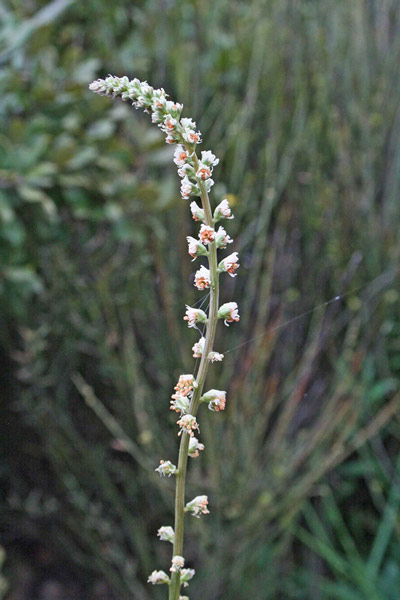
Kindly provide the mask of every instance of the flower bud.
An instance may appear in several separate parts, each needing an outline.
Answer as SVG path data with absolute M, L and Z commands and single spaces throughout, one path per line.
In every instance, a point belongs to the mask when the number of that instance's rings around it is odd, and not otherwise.
M 160 527 L 157 533 L 157 535 L 160 539 L 160 541 L 167 541 L 173 543 L 174 543 L 174 529 L 170 526 L 163 526 L 161 527 Z
M 150 575 L 148 578 L 148 583 L 150 583 L 154 585 L 159 584 L 168 584 L 169 582 L 169 578 L 167 574 L 163 571 L 158 571 L 154 570 Z
M 169 461 L 160 460 L 160 466 L 154 470 L 158 472 L 159 472 L 160 476 L 166 476 L 170 477 L 171 475 L 176 473 L 177 469 L 175 465 L 174 465 Z
M 217 316 L 220 318 L 224 319 L 224 323 L 228 326 L 228 323 L 235 321 L 239 321 L 240 317 L 238 311 L 238 306 L 236 302 L 229 302 L 224 304 L 219 308 Z
M 186 504 L 185 508 L 185 512 L 190 512 L 195 518 L 200 518 L 201 514 L 209 514 L 208 505 L 208 497 L 205 495 L 195 497 L 192 501 L 191 501 Z

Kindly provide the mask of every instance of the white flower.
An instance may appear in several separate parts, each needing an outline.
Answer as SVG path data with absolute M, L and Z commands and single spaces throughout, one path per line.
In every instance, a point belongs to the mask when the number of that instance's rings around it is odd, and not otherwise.
M 174 152 L 174 163 L 179 167 L 183 166 L 187 161 L 189 157 L 189 155 L 186 149 L 180 143 L 176 148 Z
M 178 600 L 189 600 L 189 597 L 187 596 L 179 596 Z
M 185 508 L 185 512 L 190 512 L 195 518 L 200 518 L 201 514 L 209 514 L 208 505 L 208 497 L 205 495 L 195 497 L 192 501 L 191 501 L 186 504 Z
M 176 466 L 174 465 L 169 461 L 160 460 L 160 466 L 154 470 L 158 472 L 159 472 L 160 476 L 167 476 L 169 477 L 177 471 Z
M 216 244 L 217 248 L 226 248 L 227 244 L 232 243 L 233 241 L 222 226 L 220 226 L 215 236 Z
M 203 451 L 204 449 L 204 444 L 200 443 L 198 439 L 194 436 L 191 436 L 189 442 L 188 455 L 193 458 L 195 458 L 199 456 L 199 451 Z
M 213 351 L 209 353 L 208 358 L 211 362 L 222 361 L 224 357 L 224 354 L 223 354 Z
M 221 201 L 221 202 L 216 208 L 213 216 L 215 221 L 217 221 L 222 218 L 231 219 L 235 218 L 232 214 L 229 203 L 227 199 L 225 199 Z
M 177 120 L 172 117 L 170 116 L 172 115 L 167 114 L 165 118 L 164 122 L 161 126 L 161 128 L 164 132 L 169 133 L 172 131 L 174 131 L 178 122 Z
M 200 162 L 196 173 L 196 177 L 204 181 L 210 178 L 212 172 L 210 167 Z
M 154 585 L 167 583 L 169 582 L 169 578 L 167 574 L 163 571 L 158 571 L 154 570 L 150 575 L 148 578 L 148 583 L 150 583 Z
M 198 206 L 196 202 L 192 201 L 190 205 L 190 207 L 193 219 L 196 221 L 204 220 L 204 210 Z
M 201 337 L 199 341 L 194 344 L 192 348 L 194 358 L 201 358 L 202 354 L 204 350 L 205 338 Z
M 210 277 L 210 273 L 209 269 L 208 269 L 202 265 L 199 270 L 195 273 L 195 280 L 194 284 L 197 289 L 202 290 L 203 290 L 210 287 L 211 280 Z
M 172 559 L 172 563 L 170 569 L 171 572 L 179 572 L 184 566 L 185 561 L 184 557 L 183 557 L 179 555 L 175 555 Z
M 157 535 L 160 539 L 160 541 L 168 541 L 172 543 L 174 542 L 174 529 L 170 526 L 163 526 L 161 527 L 160 527 L 157 533 Z
M 190 177 L 194 177 L 195 173 L 194 169 L 189 163 L 185 163 L 185 164 L 178 168 L 178 176 L 182 178 L 186 176 Z
M 195 430 L 199 431 L 199 427 L 197 421 L 195 417 L 189 414 L 186 414 L 181 417 L 177 422 L 177 423 L 181 428 L 180 432 L 178 433 L 179 437 L 184 431 L 190 435 L 190 437 L 194 435 L 193 431 Z
M 197 309 L 186 305 L 186 315 L 182 318 L 188 322 L 188 327 L 191 328 L 196 327 L 196 323 L 200 322 L 205 323 L 207 322 L 207 316 L 205 312 L 200 309 Z
M 238 311 L 238 306 L 236 302 L 229 302 L 224 304 L 219 308 L 218 313 L 218 318 L 224 318 L 224 322 L 228 327 L 228 323 L 235 321 L 239 321 L 240 317 Z
M 201 154 L 201 162 L 206 165 L 211 167 L 216 166 L 219 162 L 219 160 L 212 152 L 208 150 L 209 151 L 202 151 Z
M 192 256 L 194 261 L 199 255 L 207 255 L 208 253 L 206 249 L 202 243 L 198 240 L 192 237 L 193 236 L 188 236 L 186 237 L 188 244 L 188 253 Z
M 170 401 L 170 409 L 180 413 L 183 414 L 187 413 L 189 409 L 190 403 L 190 399 L 186 396 L 174 395 L 175 399 Z
M 187 587 L 188 583 L 187 582 L 191 580 L 195 574 L 195 570 L 193 569 L 182 569 L 180 573 L 180 583 L 184 586 L 182 587 Z
M 187 127 L 184 127 L 181 134 L 183 139 L 189 144 L 197 144 L 201 142 L 201 133 Z M 182 124 L 182 119 L 181 122 Z
M 180 122 L 181 122 L 182 127 L 186 128 L 195 129 L 196 129 L 196 122 L 195 122 L 190 118 L 182 118 Z
M 201 241 L 203 244 L 207 244 L 214 241 L 216 233 L 212 227 L 208 226 L 203 223 L 200 228 L 199 237 Z
M 182 179 L 181 184 L 181 195 L 184 199 L 188 199 L 192 194 L 196 195 L 200 192 L 196 185 L 191 182 L 187 176 L 186 174 Z
M 226 392 L 219 390 L 212 389 L 202 396 L 201 401 L 208 402 L 208 407 L 209 409 L 217 412 L 225 409 L 226 399 Z
M 235 277 L 236 275 L 235 271 L 239 268 L 238 257 L 238 253 L 234 252 L 220 262 L 218 266 L 218 271 L 223 271 L 229 273 L 231 277 Z

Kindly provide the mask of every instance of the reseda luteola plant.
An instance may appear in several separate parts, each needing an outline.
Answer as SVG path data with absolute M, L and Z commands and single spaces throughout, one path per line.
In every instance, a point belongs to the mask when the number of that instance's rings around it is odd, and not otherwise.
M 199 329 L 198 324 L 206 328 L 206 332 L 192 348 L 194 358 L 201 358 L 196 378 L 193 374 L 183 374 L 179 378 L 169 407 L 181 415 L 178 421 L 180 441 L 178 467 L 168 460 L 161 460 L 157 470 L 161 476 L 176 476 L 175 515 L 175 526 L 162 526 L 158 532 L 160 540 L 171 542 L 173 547 L 170 575 L 163 571 L 153 571 L 147 580 L 153 584 L 167 584 L 169 588 L 169 600 L 188 600 L 186 596 L 180 596 L 181 586 L 186 587 L 196 571 L 185 567 L 183 552 L 184 514 L 188 513 L 197 518 L 209 512 L 207 495 L 198 496 L 185 504 L 185 483 L 188 457 L 196 458 L 205 447 L 193 434 L 200 431 L 196 416 L 201 403 L 207 403 L 210 410 L 215 411 L 225 410 L 226 392 L 214 389 L 202 393 L 210 363 L 223 360 L 223 355 L 213 350 L 217 321 L 222 318 L 226 324 L 240 319 L 236 302 L 228 302 L 219 307 L 219 274 L 225 272 L 234 277 L 239 266 L 237 251 L 217 262 L 217 249 L 224 249 L 233 241 L 222 226 L 214 227 L 219 220 L 233 218 L 228 201 L 225 199 L 212 211 L 208 194 L 214 182 L 211 177 L 213 169 L 219 161 L 211 151 L 202 151 L 199 159 L 195 148 L 201 141 L 201 135 L 192 119 L 180 117 L 183 106 L 168 99 L 163 89 L 153 89 L 150 85 L 135 78 L 108 76 L 105 80 L 99 79 L 89 85 L 90 90 L 100 95 L 118 97 L 151 114 L 152 122 L 158 125 L 166 135 L 166 143 L 177 145 L 174 155 L 174 161 L 178 168 L 178 175 L 182 178 L 181 195 L 185 200 L 193 196 L 200 196 L 202 207 L 194 201 L 189 204 L 194 221 L 201 222 L 198 239 L 187 235 L 188 251 L 194 260 L 201 255 L 208 258 L 208 268 L 203 265 L 195 274 L 194 285 L 200 290 L 209 290 L 209 314 L 199 308 L 187 306 L 185 318 L 189 328 Z

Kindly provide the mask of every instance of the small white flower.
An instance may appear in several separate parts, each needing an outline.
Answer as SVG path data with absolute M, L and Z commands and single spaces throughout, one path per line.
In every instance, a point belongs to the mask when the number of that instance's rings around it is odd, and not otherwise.
M 209 288 L 211 282 L 209 269 L 208 269 L 202 265 L 199 270 L 195 273 L 195 280 L 194 284 L 197 289 L 202 290 Z
M 203 221 L 204 219 L 204 210 L 198 206 L 196 202 L 192 201 L 190 205 L 192 216 L 195 221 Z
M 199 234 L 199 238 L 203 244 L 207 244 L 214 241 L 216 234 L 216 233 L 212 227 L 208 226 L 203 223 L 201 226 Z
M 209 514 L 208 505 L 208 497 L 205 495 L 195 497 L 192 501 L 191 501 L 186 504 L 185 508 L 185 512 L 190 512 L 194 517 L 199 518 L 203 514 Z
M 196 177 L 204 181 L 210 178 L 212 172 L 210 167 L 200 162 L 196 173 Z
M 189 409 L 190 403 L 190 399 L 186 396 L 174 395 L 175 399 L 170 401 L 170 409 L 180 413 L 183 414 L 187 413 Z
M 184 431 L 190 435 L 191 437 L 194 435 L 193 431 L 195 430 L 199 431 L 199 427 L 197 422 L 196 417 L 193 416 L 189 414 L 186 414 L 181 417 L 177 422 L 177 423 L 181 428 L 180 432 L 178 433 L 179 437 Z
M 228 327 L 228 323 L 235 321 L 239 321 L 240 317 L 238 311 L 238 306 L 236 302 L 229 302 L 224 304 L 219 308 L 218 313 L 218 318 L 224 318 L 224 322 Z
M 191 182 L 187 176 L 186 174 L 182 179 L 181 184 L 181 195 L 184 199 L 188 199 L 191 195 L 196 195 L 200 192 L 196 185 Z
M 196 129 L 196 122 L 195 122 L 190 118 L 183 118 L 180 120 L 182 127 L 192 129 Z
M 234 217 L 231 211 L 229 203 L 227 199 L 225 199 L 221 201 L 221 202 L 216 208 L 213 216 L 215 221 L 217 221 L 222 218 L 231 219 L 235 218 Z
M 198 144 L 201 142 L 201 133 L 187 127 L 184 127 L 182 133 L 182 137 L 184 141 L 191 145 Z M 182 124 L 182 119 L 181 122 Z
M 224 357 L 224 354 L 223 354 L 213 351 L 209 353 L 208 358 L 211 362 L 222 361 Z
M 200 443 L 198 439 L 194 436 L 191 436 L 189 442 L 188 455 L 193 458 L 197 458 L 199 455 L 199 451 L 203 451 L 204 449 L 204 444 Z
M 172 563 L 170 569 L 171 572 L 179 572 L 184 566 L 185 561 L 184 557 L 177 555 L 175 555 L 172 559 Z
M 226 392 L 219 390 L 212 389 L 202 396 L 201 401 L 208 402 L 208 407 L 209 409 L 217 412 L 225 409 L 226 399 Z
M 174 465 L 169 461 L 160 460 L 160 466 L 154 470 L 157 472 L 162 476 L 166 476 L 170 477 L 171 475 L 175 474 L 176 470 L 177 470 L 175 465 Z
M 170 526 L 163 526 L 161 527 L 160 527 L 157 533 L 157 535 L 160 539 L 160 541 L 168 541 L 172 543 L 174 542 L 174 529 Z
M 180 143 L 176 148 L 174 154 L 174 163 L 179 167 L 183 166 L 187 161 L 189 157 L 189 155 L 186 149 Z
M 169 133 L 172 131 L 174 131 L 178 122 L 178 121 L 168 114 L 165 118 L 164 122 L 161 126 L 161 128 L 164 132 Z
M 180 573 L 180 583 L 184 586 L 182 587 L 186 587 L 189 586 L 187 582 L 191 580 L 194 576 L 195 574 L 195 570 L 193 569 L 182 569 Z
M 194 344 L 192 348 L 194 358 L 201 358 L 203 351 L 204 351 L 205 339 L 204 337 L 201 337 L 199 341 Z
M 148 583 L 150 583 L 154 585 L 158 584 L 162 584 L 169 583 L 169 578 L 167 574 L 163 571 L 158 571 L 154 570 L 150 575 L 148 578 Z
M 219 161 L 219 160 L 212 152 L 208 150 L 209 151 L 202 151 L 201 154 L 201 162 L 205 165 L 213 167 L 214 166 L 218 165 Z
M 196 327 L 196 323 L 200 322 L 205 324 L 207 321 L 207 314 L 203 311 L 201 309 L 197 309 L 186 305 L 186 315 L 182 318 L 188 322 L 188 327 L 191 328 Z
M 218 266 L 218 270 L 229 273 L 231 277 L 235 277 L 236 275 L 235 271 L 239 268 L 239 262 L 238 253 L 234 252 L 225 258 L 220 262 Z
M 198 256 L 203 255 L 207 255 L 208 253 L 206 249 L 202 243 L 198 240 L 192 237 L 192 236 L 188 236 L 186 237 L 188 244 L 188 252 L 193 258 L 194 261 Z
M 182 178 L 186 176 L 189 177 L 194 177 L 195 173 L 194 169 L 189 163 L 185 163 L 185 164 L 180 167 L 179 167 L 177 172 L 180 178 L 181 177 Z
M 233 241 L 222 226 L 220 226 L 217 231 L 215 236 L 216 244 L 217 248 L 226 248 L 228 244 L 233 242 Z

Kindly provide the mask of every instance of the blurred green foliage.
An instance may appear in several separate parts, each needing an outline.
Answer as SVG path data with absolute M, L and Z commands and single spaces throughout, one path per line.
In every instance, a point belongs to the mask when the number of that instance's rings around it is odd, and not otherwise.
M 170 548 L 155 539 L 157 527 L 172 523 L 173 484 L 159 480 L 153 470 L 161 456 L 172 460 L 178 450 L 173 416 L 167 415 L 170 393 L 179 373 L 193 369 L 189 349 L 196 338 L 183 324 L 184 303 L 196 302 L 184 234 L 195 232 L 186 204 L 179 198 L 179 182 L 161 133 L 128 106 L 89 94 L 88 82 L 109 72 L 148 80 L 185 104 L 185 115 L 196 118 L 206 144 L 222 159 L 215 175 L 214 200 L 228 196 L 236 214 L 229 227 L 241 257 L 240 277 L 223 283 L 223 301 L 238 300 L 242 316 L 241 325 L 219 332 L 218 351 L 234 348 L 212 374 L 209 383 L 228 388 L 229 409 L 216 419 L 200 416 L 206 451 L 200 461 L 191 464 L 188 494 L 209 493 L 212 514 L 200 524 L 188 522 L 187 561 L 199 570 L 190 595 L 194 598 L 392 598 L 400 577 L 397 482 L 400 333 L 399 287 L 400 95 L 400 10 L 396 1 L 256 0 L 249 2 L 147 1 L 0 2 L 1 121 L 0 170 L 0 294 L 7 416 L 2 425 L 5 455 L 0 471 L 4 483 L 2 529 L 6 543 L 22 534 L 44 538 L 87 574 L 102 574 L 121 598 L 163 597 L 163 591 L 145 586 L 147 572 L 168 564 Z M 385 450 L 386 468 L 397 474 L 391 486 L 370 449 L 379 442 Z M 318 309 L 283 327 L 285 322 L 320 305 Z

